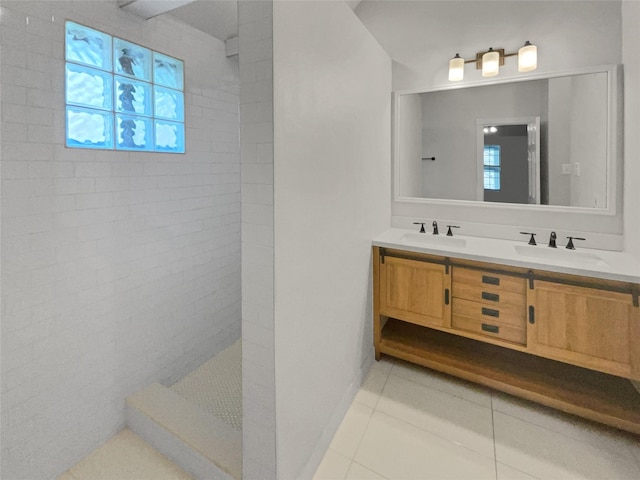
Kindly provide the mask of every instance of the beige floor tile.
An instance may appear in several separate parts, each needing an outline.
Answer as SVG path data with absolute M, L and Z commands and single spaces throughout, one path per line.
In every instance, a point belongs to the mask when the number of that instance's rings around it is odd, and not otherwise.
M 640 468 L 640 438 L 637 439 L 637 440 L 630 445 L 630 448 Z
M 584 480 L 588 479 L 599 480 L 637 480 L 640 476 L 640 469 L 636 463 L 626 455 L 616 455 L 590 444 L 576 440 L 561 434 L 508 415 L 495 411 L 494 422 L 497 460 L 516 469 L 542 479 Z
M 101 447 L 90 454 L 69 470 L 75 480 L 122 480 L 126 479 L 145 480 L 190 480 L 190 476 L 128 429 L 125 429 L 113 437 Z
M 56 480 L 76 480 L 70 473 L 66 472 L 56 478 Z
M 331 443 L 330 448 L 351 459 L 354 457 L 357 448 L 361 440 L 372 413 L 373 409 L 363 404 L 354 402 L 348 410 Z
M 391 375 L 397 376 L 420 384 L 464 399 L 478 404 L 491 409 L 491 390 L 475 384 L 416 365 L 399 360 L 394 365 L 391 371 Z
M 496 466 L 497 468 L 497 480 L 539 480 L 534 477 L 526 473 L 520 471 L 507 465 L 502 464 L 498 462 Z
M 471 449 L 485 456 L 494 458 L 492 415 L 491 409 L 449 394 L 391 375 L 386 384 L 377 406 L 376 410 L 399 419 Z
M 617 455 L 621 455 L 633 458 L 633 446 L 639 442 L 638 437 L 606 426 L 597 424 L 563 412 L 508 395 L 500 393 L 495 393 L 492 401 L 494 410 L 556 432 L 571 438 L 591 445 Z
M 331 449 L 328 449 L 323 459 L 314 475 L 313 480 L 345 480 L 347 474 L 351 463 L 351 460 L 338 453 Z
M 387 480 L 387 478 L 374 472 L 371 470 L 353 461 L 347 475 L 346 480 Z
M 392 417 L 376 411 L 372 416 L 354 460 L 365 467 L 390 479 L 421 480 L 428 478 L 443 480 L 473 479 L 478 480 L 496 480 L 495 461 L 459 445 L 453 442 Z
M 392 368 L 395 362 L 391 357 L 384 357 L 379 361 L 375 361 L 365 378 L 362 386 L 356 395 L 354 401 L 365 405 L 374 409 Z

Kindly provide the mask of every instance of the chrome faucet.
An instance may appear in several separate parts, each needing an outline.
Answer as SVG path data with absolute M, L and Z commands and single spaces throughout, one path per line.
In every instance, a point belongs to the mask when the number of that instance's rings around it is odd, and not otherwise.
M 550 235 L 550 237 L 548 247 L 555 248 L 557 248 L 556 242 L 557 236 L 555 231 L 552 231 Z
M 434 220 L 432 224 L 433 228 L 433 235 L 437 235 L 439 234 L 437 222 Z

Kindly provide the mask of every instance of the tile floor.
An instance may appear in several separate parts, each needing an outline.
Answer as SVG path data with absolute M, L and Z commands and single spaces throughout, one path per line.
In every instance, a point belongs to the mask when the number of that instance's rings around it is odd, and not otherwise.
M 547 480 L 582 479 L 607 480 L 640 480 L 640 438 L 564 414 L 407 363 L 387 357 L 375 363 L 345 417 L 315 475 L 314 480 L 438 479 Z
M 442 480 L 533 480 L 640 480 L 640 437 L 629 435 L 410 364 L 387 358 L 375 363 L 347 413 L 315 475 L 313 480 Z M 189 480 L 189 476 L 129 430 L 125 429 L 56 480 Z
M 100 447 L 63 474 L 56 480 L 191 480 L 190 476 L 128 429 L 124 429 Z

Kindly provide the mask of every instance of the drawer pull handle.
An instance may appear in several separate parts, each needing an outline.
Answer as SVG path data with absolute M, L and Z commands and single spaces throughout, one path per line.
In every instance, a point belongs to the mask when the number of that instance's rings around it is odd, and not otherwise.
M 483 331 L 484 331 L 497 334 L 499 333 L 499 326 L 491 325 L 483 323 L 481 327 Z
M 496 277 L 482 275 L 482 283 L 486 284 L 495 285 L 500 285 L 500 278 Z
M 482 292 L 482 299 L 485 300 L 496 302 L 499 302 L 499 294 L 495 294 L 487 292 Z
M 491 309 L 483 307 L 482 310 L 482 315 L 494 317 L 499 317 L 499 310 Z

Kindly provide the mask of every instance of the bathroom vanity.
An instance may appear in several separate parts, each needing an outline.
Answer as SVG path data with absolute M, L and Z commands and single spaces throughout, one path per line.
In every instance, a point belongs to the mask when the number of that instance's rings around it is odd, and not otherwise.
M 424 366 L 621 429 L 640 434 L 640 395 L 629 380 L 640 381 L 640 271 L 637 260 L 619 252 L 555 249 L 516 242 L 475 237 L 450 237 L 411 233 L 393 228 L 373 241 L 374 337 L 376 359 L 388 355 Z

